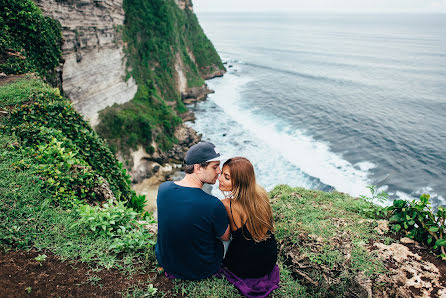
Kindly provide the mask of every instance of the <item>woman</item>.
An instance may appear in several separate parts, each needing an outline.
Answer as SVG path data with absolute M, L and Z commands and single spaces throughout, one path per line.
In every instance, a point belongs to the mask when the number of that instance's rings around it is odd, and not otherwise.
M 250 278 L 268 278 L 267 275 L 277 275 L 277 283 L 278 281 L 278 269 L 276 265 L 277 257 L 277 244 L 274 235 L 274 223 L 268 195 L 266 191 L 256 183 L 254 169 L 251 163 L 248 159 L 241 157 L 235 157 L 226 161 L 223 166 L 221 174 L 219 178 L 219 189 L 224 193 L 226 198 L 223 201 L 227 211 L 231 227 L 232 239 L 224 260 L 224 265 L 234 274 L 238 277 L 243 279 Z

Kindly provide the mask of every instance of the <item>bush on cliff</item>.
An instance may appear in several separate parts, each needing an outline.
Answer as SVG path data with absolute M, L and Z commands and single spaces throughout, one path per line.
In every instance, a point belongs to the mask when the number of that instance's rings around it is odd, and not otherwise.
M 62 39 L 60 23 L 48 17 L 44 17 L 38 7 L 30 0 L 0 0 L 0 42 L 0 71 L 9 74 L 21 74 L 29 72 L 35 72 L 53 82 L 55 81 L 55 75 L 54 70 L 59 64 L 61 57 L 61 52 Z
M 9 117 L 2 121 L 2 132 L 16 137 L 19 144 L 19 149 L 32 159 L 34 165 L 38 165 L 34 170 L 44 176 L 43 182 L 47 188 L 53 190 L 53 195 L 61 202 L 69 203 L 73 197 L 85 198 L 94 202 L 98 193 L 93 190 L 106 183 L 117 199 L 128 202 L 130 206 L 142 209 L 140 201 L 144 200 L 130 189 L 130 179 L 116 160 L 111 151 L 84 119 L 73 108 L 70 101 L 60 96 L 58 89 L 49 88 L 40 80 L 33 78 L 26 78 L 0 88 L 0 108 L 8 109 Z M 29 164 L 21 164 L 22 167 L 29 167 Z

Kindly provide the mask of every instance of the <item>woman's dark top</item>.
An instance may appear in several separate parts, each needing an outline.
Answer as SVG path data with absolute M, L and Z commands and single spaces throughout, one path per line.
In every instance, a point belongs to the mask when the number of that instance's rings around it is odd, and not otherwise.
M 254 278 L 261 277 L 271 272 L 277 261 L 277 244 L 274 236 L 269 230 L 268 232 L 269 238 L 259 242 L 255 242 L 252 237 L 245 224 L 240 229 L 236 224 L 237 230 L 232 231 L 232 241 L 230 244 L 224 260 L 224 265 L 231 271 L 239 277 L 244 278 Z M 230 202 L 231 214 L 232 215 L 232 205 Z M 233 216 L 232 217 L 235 225 L 235 223 Z

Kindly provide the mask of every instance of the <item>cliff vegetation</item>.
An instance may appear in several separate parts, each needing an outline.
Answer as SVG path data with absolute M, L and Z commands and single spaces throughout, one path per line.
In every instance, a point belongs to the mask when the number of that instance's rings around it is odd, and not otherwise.
M 43 77 L 54 86 L 58 83 L 57 73 L 54 69 L 59 66 L 62 52 L 61 49 L 62 40 L 61 29 L 59 22 L 50 18 L 43 16 L 39 8 L 30 0 L 0 0 L 0 34 L 0 72 L 7 74 L 21 74 L 29 72 L 34 72 Z
M 172 0 L 167 1 L 159 0 L 150 1 L 136 0 L 124 0 L 125 20 L 123 28 L 123 38 L 127 45 L 126 52 L 128 67 L 128 77 L 132 76 L 137 81 L 138 91 L 133 100 L 123 105 L 117 105 L 107 108 L 100 113 L 100 122 L 97 128 L 98 133 L 109 141 L 113 150 L 125 153 L 130 149 L 136 149 L 137 145 L 142 145 L 148 153 L 153 153 L 156 145 L 161 151 L 165 151 L 178 141 L 174 136 L 175 128 L 182 122 L 179 116 L 187 110 L 181 99 L 181 92 L 189 88 L 205 85 L 203 78 L 210 77 L 216 71 L 225 69 L 211 42 L 207 39 L 198 23 L 196 16 L 189 8 L 182 9 Z

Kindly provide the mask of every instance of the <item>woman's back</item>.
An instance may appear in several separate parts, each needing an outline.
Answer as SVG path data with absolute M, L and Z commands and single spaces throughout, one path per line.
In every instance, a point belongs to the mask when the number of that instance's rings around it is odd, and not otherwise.
M 255 241 L 250 233 L 244 220 L 244 212 L 240 205 L 232 203 L 230 199 L 225 199 L 224 204 L 227 209 L 231 225 L 232 235 L 232 241 L 229 247 L 224 260 L 224 265 L 231 271 L 238 276 L 244 278 L 252 278 L 261 277 L 271 272 L 277 261 L 277 244 L 274 235 L 269 231 L 262 231 L 265 236 L 263 240 L 259 241 Z

